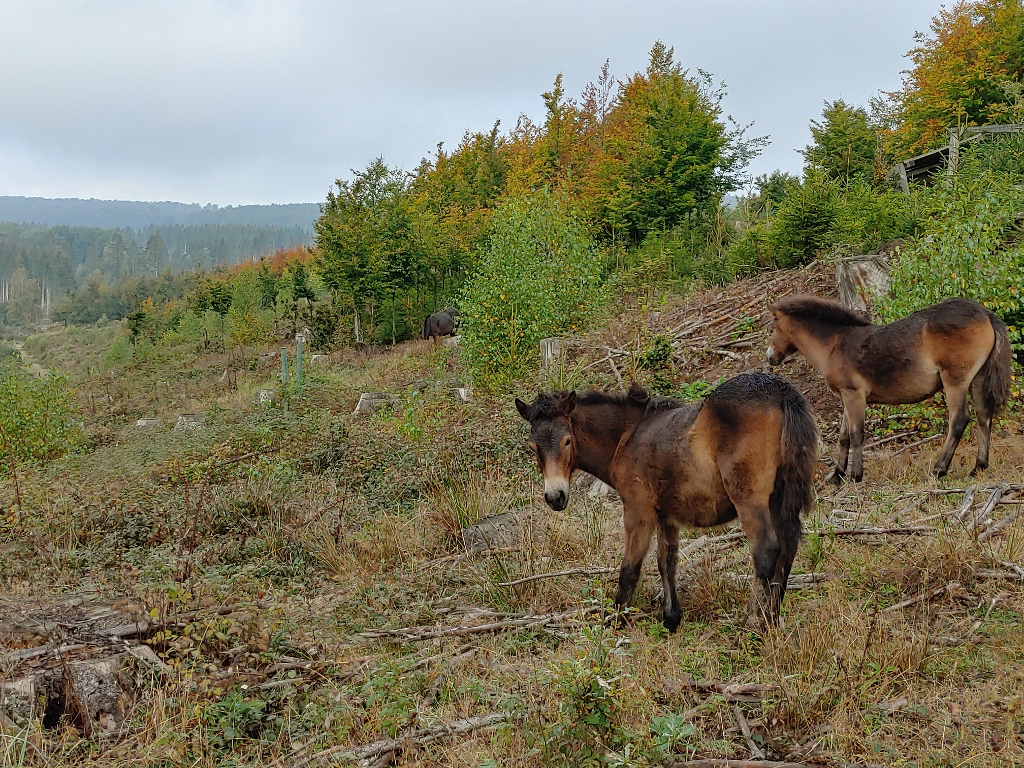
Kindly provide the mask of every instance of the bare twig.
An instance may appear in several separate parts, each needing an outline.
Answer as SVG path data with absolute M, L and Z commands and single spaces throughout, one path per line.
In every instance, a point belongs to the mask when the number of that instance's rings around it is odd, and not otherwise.
M 590 576 L 608 574 L 618 572 L 619 568 L 597 567 L 583 567 L 554 572 L 538 574 L 507 582 L 498 583 L 496 586 L 503 587 L 512 587 L 531 582 L 544 579 L 575 575 L 586 575 Z
M 331 762 L 356 761 L 364 762 L 376 759 L 388 753 L 420 747 L 443 738 L 467 733 L 496 725 L 508 721 L 511 716 L 507 713 L 492 713 L 487 715 L 463 719 L 442 723 L 415 731 L 402 738 L 385 739 L 352 748 L 333 747 L 313 754 L 291 764 L 293 768 L 300 768 L 314 762 L 319 763 L 329 759 Z
M 972 530 L 976 530 L 983 524 L 1009 487 L 1007 483 L 998 483 L 992 490 L 987 500 L 980 510 L 974 517 L 968 527 Z
M 764 759 L 765 755 L 763 751 L 759 748 L 753 740 L 750 728 L 739 704 L 734 702 L 733 711 L 742 734 L 750 750 L 752 759 Z
M 444 637 L 450 637 L 499 631 L 507 629 L 556 624 L 568 619 L 593 612 L 598 608 L 590 608 L 561 613 L 524 616 L 480 625 L 453 627 L 419 626 L 388 630 L 371 630 L 360 633 L 356 636 L 367 639 L 381 639 L 399 643 L 406 642 L 416 642 Z
M 944 435 L 937 435 L 928 437 L 910 444 L 901 448 L 893 453 L 892 456 L 896 456 L 901 454 L 906 451 L 924 444 L 940 439 Z
M 891 606 L 885 609 L 885 612 L 893 612 L 929 600 L 955 588 L 959 586 L 959 582 L 950 582 L 949 584 L 927 591 L 919 593 L 913 597 Z
M 760 684 L 713 681 L 691 681 L 680 681 L 676 684 L 681 688 L 723 694 L 729 702 L 757 702 L 763 699 L 766 694 L 779 690 L 779 686 L 772 684 Z

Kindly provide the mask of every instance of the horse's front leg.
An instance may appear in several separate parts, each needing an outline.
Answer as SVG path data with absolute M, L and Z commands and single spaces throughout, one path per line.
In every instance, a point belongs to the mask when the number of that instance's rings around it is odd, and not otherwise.
M 624 503 L 624 525 L 626 537 L 626 545 L 620 573 L 618 591 L 615 602 L 618 608 L 623 609 L 629 606 L 632 601 L 639 577 L 642 564 L 648 550 L 655 526 L 655 515 L 652 507 Z
M 832 472 L 826 477 L 826 481 L 835 485 L 840 485 L 843 478 L 846 474 L 849 456 L 850 442 L 849 422 L 845 408 L 844 406 L 841 422 L 838 447 L 836 458 L 836 464 Z
M 854 482 L 860 482 L 863 478 L 863 451 L 866 398 L 865 394 L 855 390 L 843 390 L 842 395 L 844 406 L 845 420 L 848 432 L 849 473 Z

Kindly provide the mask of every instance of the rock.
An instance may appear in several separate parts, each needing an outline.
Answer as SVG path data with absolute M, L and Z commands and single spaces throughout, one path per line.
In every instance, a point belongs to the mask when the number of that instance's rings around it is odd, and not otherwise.
M 362 393 L 352 414 L 374 413 L 384 407 L 388 407 L 394 410 L 401 408 L 401 400 L 398 396 L 384 393 Z
M 325 364 L 329 363 L 329 359 L 328 355 L 324 354 L 313 354 L 310 358 L 310 364 Z
M 262 405 L 269 405 L 278 403 L 280 399 L 277 391 L 273 389 L 258 389 L 255 394 L 255 403 Z
M 202 430 L 205 425 L 205 418 L 204 414 L 180 414 L 174 429 L 181 432 L 197 432 Z
M 533 519 L 537 507 L 529 507 L 483 518 L 473 525 L 466 527 L 462 530 L 463 543 L 467 552 L 473 554 L 495 549 L 517 547 L 523 538 L 523 527 Z
M 442 345 L 447 348 L 454 348 L 458 347 L 460 336 L 449 336 L 442 339 Z
M 163 424 L 163 420 L 159 418 L 142 418 L 137 420 L 136 425 L 137 428 L 160 428 Z
M 458 387 L 453 390 L 453 393 L 456 399 L 463 403 L 469 403 L 471 398 L 469 387 Z
M 280 359 L 280 355 L 276 353 L 261 353 L 259 356 L 259 366 L 262 368 L 277 363 Z

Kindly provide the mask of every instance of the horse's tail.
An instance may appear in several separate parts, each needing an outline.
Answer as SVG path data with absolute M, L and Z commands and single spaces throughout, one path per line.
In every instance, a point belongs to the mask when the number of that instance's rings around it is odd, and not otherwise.
M 425 319 L 422 327 L 421 334 L 421 338 L 425 340 L 429 338 L 429 326 L 430 316 L 428 315 Z
M 780 507 L 776 523 L 777 532 L 782 538 L 792 540 L 800 538 L 802 530 L 800 515 L 810 509 L 814 502 L 813 475 L 817 461 L 818 431 L 813 413 L 806 397 L 786 381 L 781 396 L 780 406 L 783 416 L 779 464 L 776 471 L 775 494 Z
M 1005 406 L 1010 397 L 1011 381 L 1012 350 L 1006 324 L 994 313 L 989 311 L 988 316 L 995 335 L 994 345 L 979 375 L 984 375 L 982 392 L 988 408 L 994 416 Z

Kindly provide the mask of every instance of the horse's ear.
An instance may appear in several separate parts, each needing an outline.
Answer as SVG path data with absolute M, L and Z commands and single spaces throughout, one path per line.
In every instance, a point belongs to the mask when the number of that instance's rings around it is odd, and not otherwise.
M 577 396 L 575 391 L 570 391 L 567 395 L 565 399 L 564 406 L 565 413 L 568 415 L 574 410 L 577 402 Z
M 516 397 L 515 404 L 517 409 L 520 414 L 525 420 L 530 421 L 530 413 L 531 407 Z

